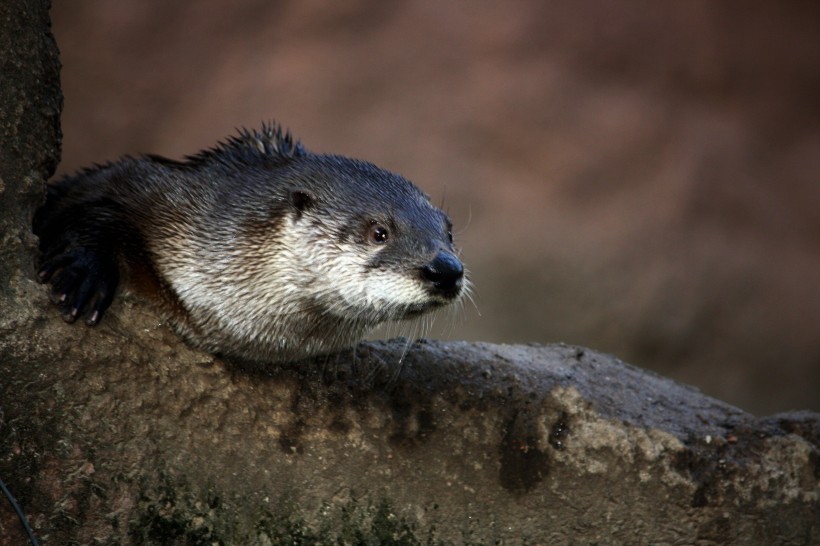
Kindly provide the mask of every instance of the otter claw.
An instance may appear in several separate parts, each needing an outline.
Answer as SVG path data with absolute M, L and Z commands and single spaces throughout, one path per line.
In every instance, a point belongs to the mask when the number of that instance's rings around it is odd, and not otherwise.
M 86 317 L 85 323 L 91 326 L 95 325 L 101 320 L 103 312 L 111 304 L 118 279 L 116 263 L 106 257 L 81 246 L 51 259 L 38 271 L 38 278 L 43 282 L 51 284 L 50 298 L 53 303 L 61 307 L 62 318 L 69 323 L 73 323 L 81 314 Z
M 79 309 L 75 307 L 68 312 L 63 314 L 63 318 L 66 322 L 71 323 L 75 322 L 76 319 L 79 313 Z

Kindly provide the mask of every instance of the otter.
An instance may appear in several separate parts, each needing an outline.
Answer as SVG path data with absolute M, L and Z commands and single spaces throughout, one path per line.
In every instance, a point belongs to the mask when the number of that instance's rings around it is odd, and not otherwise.
M 275 124 L 263 124 L 261 131 L 244 129 L 215 146 L 179 161 L 155 155 L 130 156 L 72 174 L 48 185 L 46 201 L 34 216 L 33 229 L 40 242 L 39 282 L 50 284 L 50 296 L 69 323 L 83 316 L 88 326 L 99 323 L 122 283 L 153 301 L 177 332 L 192 345 L 215 354 L 255 361 L 283 362 L 336 351 L 354 344 L 382 322 L 413 318 L 458 300 L 465 290 L 464 268 L 454 247 L 451 221 L 421 190 L 405 178 L 361 160 L 309 152 L 290 132 Z

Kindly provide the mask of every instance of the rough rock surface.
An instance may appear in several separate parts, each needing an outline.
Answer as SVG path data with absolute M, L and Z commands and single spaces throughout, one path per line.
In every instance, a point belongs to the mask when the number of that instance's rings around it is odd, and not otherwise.
M 33 239 L 28 230 L 31 213 L 42 197 L 42 180 L 51 173 L 59 150 L 57 56 L 48 32 L 47 4 L 16 0 L 0 6 L 0 137 L 0 206 L 0 475 L 21 503 L 43 544 L 129 544 L 418 543 L 527 544 L 545 543 L 818 544 L 819 416 L 811 413 L 792 413 L 761 419 L 691 389 L 584 348 L 528 346 L 402 341 L 368 343 L 339 355 L 267 370 L 223 361 L 185 347 L 139 300 L 120 298 L 104 324 L 95 329 L 62 323 L 33 279 Z M 24 544 L 21 527 L 6 502 L 0 499 L 0 546 Z
M 0 470 L 19 495 L 46 543 L 162 543 L 265 544 L 295 537 L 329 542 L 339 534 L 353 543 L 359 535 L 382 542 L 387 535 L 402 542 L 503 543 L 633 542 L 810 544 L 817 541 L 819 421 L 815 414 L 792 414 L 759 419 L 688 388 L 594 352 L 579 348 L 424 342 L 413 344 L 399 367 L 403 342 L 369 343 L 352 352 L 265 372 L 223 362 L 180 346 L 172 334 L 135 306 L 120 307 L 114 325 L 93 330 L 46 321 L 58 333 L 24 369 L 5 346 L 2 368 L 3 427 Z M 5 516 L 6 530 L 16 522 Z

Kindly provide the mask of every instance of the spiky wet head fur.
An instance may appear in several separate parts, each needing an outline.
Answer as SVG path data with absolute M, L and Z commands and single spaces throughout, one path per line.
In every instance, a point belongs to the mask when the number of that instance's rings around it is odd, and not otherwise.
M 259 131 L 244 131 L 220 145 L 179 162 L 153 156 L 125 160 L 63 181 L 76 196 L 102 193 L 122 215 L 123 229 L 138 234 L 130 239 L 140 246 L 139 259 L 124 246 L 125 262 L 147 258 L 161 288 L 162 298 L 178 330 L 192 343 L 213 352 L 257 360 L 282 361 L 331 351 L 354 344 L 371 328 L 383 322 L 416 316 L 457 299 L 461 295 L 463 270 L 453 248 L 450 222 L 442 211 L 432 206 L 424 193 L 406 179 L 369 163 L 340 156 L 312 154 L 280 128 L 270 125 Z

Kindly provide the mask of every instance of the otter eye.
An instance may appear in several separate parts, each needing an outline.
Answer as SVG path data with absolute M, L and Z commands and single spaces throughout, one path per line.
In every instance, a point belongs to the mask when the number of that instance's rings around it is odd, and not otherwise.
M 377 244 L 383 244 L 387 242 L 390 235 L 388 229 L 384 226 L 378 223 L 372 222 L 368 229 L 368 238 L 370 242 Z

